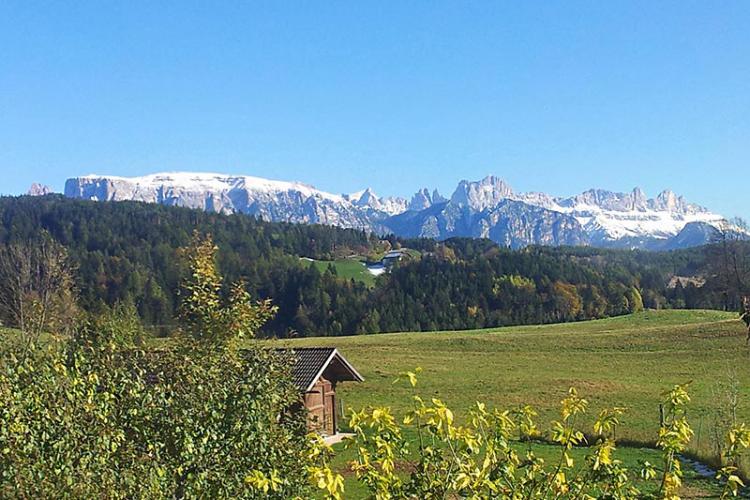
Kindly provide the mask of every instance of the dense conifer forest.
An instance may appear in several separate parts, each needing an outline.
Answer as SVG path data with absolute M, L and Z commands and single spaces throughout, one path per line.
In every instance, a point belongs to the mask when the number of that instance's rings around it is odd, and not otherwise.
M 211 234 L 219 248 L 219 267 L 230 282 L 241 278 L 254 298 L 270 298 L 279 309 L 275 318 L 264 327 L 263 335 L 287 336 L 344 335 L 380 332 L 478 328 L 521 324 L 563 322 L 620 315 L 646 308 L 709 308 L 730 309 L 738 307 L 740 290 L 732 290 L 717 270 L 722 245 L 662 253 L 605 250 L 583 247 L 528 247 L 519 251 L 502 248 L 487 240 L 458 239 L 443 241 L 382 238 L 359 231 L 324 226 L 269 223 L 244 215 L 226 215 L 134 202 L 103 203 L 72 200 L 53 195 L 41 197 L 8 197 L 0 199 L 0 245 L 29 244 L 47 235 L 64 246 L 75 264 L 80 307 L 93 313 L 118 303 L 134 303 L 143 322 L 162 335 L 168 333 L 174 324 L 180 283 L 187 270 L 180 249 L 189 244 L 194 231 Z M 410 248 L 417 255 L 399 262 L 370 287 L 361 282 L 339 276 L 334 265 L 322 271 L 300 257 L 329 260 L 355 255 L 373 259 L 392 248 Z

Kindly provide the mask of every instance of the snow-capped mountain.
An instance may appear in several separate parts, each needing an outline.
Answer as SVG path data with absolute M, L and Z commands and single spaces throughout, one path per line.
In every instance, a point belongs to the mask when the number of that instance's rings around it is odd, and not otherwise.
M 194 208 L 225 213 L 244 213 L 260 217 L 265 220 L 301 223 L 316 223 L 371 230 L 374 223 L 364 210 L 350 201 L 344 196 L 324 192 L 302 183 L 278 181 L 249 176 L 178 172 L 174 173 L 164 173 L 132 178 L 92 175 L 68 179 L 65 186 L 65 196 L 100 201 L 114 201 L 131 200 Z
M 682 198 L 667 190 L 662 192 L 655 199 L 648 199 L 638 187 L 630 193 L 616 193 L 600 190 L 590 190 L 571 198 L 555 200 L 550 209 L 573 215 L 584 227 L 591 239 L 591 243 L 598 246 L 618 246 L 616 242 L 636 238 L 651 238 L 657 240 L 665 240 L 675 236 L 689 223 L 700 223 L 717 226 L 724 218 L 712 213 L 702 207 L 688 203 Z
M 456 236 L 489 238 L 503 245 L 521 247 L 531 244 L 556 245 L 588 245 L 631 248 L 664 249 L 698 245 L 711 240 L 723 218 L 666 190 L 650 200 L 638 187 L 628 194 L 595 189 L 570 197 L 556 197 L 543 193 L 517 193 L 499 177 L 489 176 L 479 181 L 462 180 L 449 199 L 423 188 L 410 199 L 378 196 L 370 189 L 343 195 L 332 194 L 302 183 L 278 181 L 248 176 L 180 172 L 157 174 L 132 178 L 92 175 L 68 179 L 65 188 L 65 196 L 100 201 L 132 200 L 180 206 L 227 213 L 245 213 L 271 221 L 327 224 L 410 237 L 428 237 L 442 239 Z
M 677 244 L 669 240 L 677 237 L 688 225 L 692 225 L 692 236 L 689 240 L 701 244 L 709 241 L 724 217 L 696 205 L 690 204 L 670 191 L 664 191 L 651 200 L 638 188 L 627 194 L 593 189 L 569 198 L 555 197 L 542 193 L 517 193 L 499 177 L 489 176 L 477 182 L 461 181 L 449 201 L 438 210 L 434 209 L 421 215 L 401 216 L 400 220 L 388 220 L 385 224 L 397 233 L 406 233 L 410 235 L 443 238 L 453 236 L 474 236 L 490 238 L 502 244 L 521 246 L 530 242 L 542 244 L 591 244 L 597 246 L 647 248 L 672 248 Z M 702 241 L 696 237 L 696 224 L 706 226 L 702 232 L 706 235 Z M 520 239 L 507 235 L 522 234 L 534 226 L 535 231 Z M 499 230 L 515 216 L 514 229 Z M 547 221 L 548 228 L 535 226 L 541 221 Z M 411 221 L 405 227 L 404 220 Z M 684 237 L 676 241 L 688 241 Z
M 389 215 L 395 215 L 404 212 L 407 208 L 407 202 L 404 198 L 396 197 L 390 197 L 382 198 L 377 196 L 372 189 L 367 188 L 364 190 L 342 196 L 348 201 L 360 208 L 364 209 L 368 209 Z
M 548 245 L 584 245 L 588 243 L 587 235 L 582 227 L 574 217 L 540 207 L 505 198 L 500 200 L 493 207 L 478 211 L 472 209 L 470 205 L 451 201 L 441 202 L 419 211 L 409 211 L 387 219 L 383 224 L 392 232 L 403 237 L 423 237 L 441 239 L 453 237 L 465 237 L 488 238 L 502 245 L 517 249 L 531 244 Z

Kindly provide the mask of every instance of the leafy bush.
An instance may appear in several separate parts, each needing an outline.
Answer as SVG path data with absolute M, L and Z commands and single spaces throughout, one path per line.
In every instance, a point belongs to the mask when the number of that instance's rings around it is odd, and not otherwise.
M 215 248 L 210 239 L 197 241 L 190 255 L 192 276 L 184 288 L 184 332 L 163 349 L 149 350 L 139 346 L 138 321 L 134 307 L 123 306 L 78 328 L 71 338 L 57 337 L 41 346 L 22 341 L 5 343 L 0 356 L 0 498 L 229 498 L 304 497 L 310 495 L 311 479 L 332 474 L 327 469 L 313 466 L 320 458 L 320 447 L 305 437 L 304 415 L 295 409 L 300 397 L 290 378 L 288 359 L 262 348 L 238 349 L 237 338 L 250 337 L 273 311 L 266 303 L 253 304 L 238 285 L 226 300 L 220 295 L 221 281 L 215 270 Z M 259 474 L 266 474 L 272 481 L 266 490 L 253 486 Z
M 545 435 L 541 433 L 534 421 L 536 412 L 526 405 L 513 410 L 491 410 L 479 402 L 472 408 L 464 425 L 457 424 L 453 412 L 439 399 L 425 401 L 416 393 L 413 397 L 413 408 L 401 421 L 387 408 L 368 408 L 351 414 L 350 425 L 355 435 L 347 444 L 355 450 L 356 458 L 350 468 L 376 499 L 397 498 L 463 498 L 552 499 L 604 498 L 619 499 L 646 498 L 678 499 L 683 475 L 678 457 L 686 448 L 693 433 L 686 419 L 686 406 L 690 399 L 686 386 L 676 386 L 664 396 L 664 422 L 660 429 L 657 444 L 663 455 L 663 465 L 659 468 L 644 461 L 639 471 L 629 471 L 616 456 L 615 432 L 620 423 L 624 408 L 603 409 L 598 415 L 588 438 L 575 424 L 588 408 L 588 402 L 573 389 L 561 403 L 560 416 Z M 737 474 L 736 460 L 750 445 L 750 430 L 741 424 L 730 431 L 727 438 L 731 452 L 727 466 L 720 470 L 717 477 L 725 483 L 722 498 L 736 496 L 743 483 Z M 559 459 L 548 464 L 530 450 L 521 454 L 513 444 L 514 439 L 545 439 L 559 446 Z M 588 453 L 582 463 L 576 463 L 571 453 L 572 449 L 587 444 Z M 642 492 L 637 486 L 638 481 L 656 482 L 656 496 Z M 417 384 L 417 371 L 404 374 L 414 388 Z M 416 435 L 416 445 L 405 436 Z

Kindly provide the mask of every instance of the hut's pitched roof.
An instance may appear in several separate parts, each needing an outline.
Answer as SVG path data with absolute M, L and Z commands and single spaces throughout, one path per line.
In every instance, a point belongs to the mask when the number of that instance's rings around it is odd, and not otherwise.
M 300 391 L 305 392 L 310 390 L 325 372 L 329 378 L 335 378 L 335 381 L 364 381 L 364 379 L 356 370 L 339 352 L 335 347 L 311 347 L 309 348 L 302 348 L 284 349 L 283 351 L 290 354 L 293 363 L 292 372 L 294 382 Z

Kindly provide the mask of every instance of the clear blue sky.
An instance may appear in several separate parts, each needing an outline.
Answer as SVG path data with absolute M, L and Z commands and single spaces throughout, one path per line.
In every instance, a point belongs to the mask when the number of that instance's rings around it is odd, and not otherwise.
M 723 214 L 750 217 L 750 1 L 729 1 L 453 2 L 422 1 L 222 2 L 43 2 L 3 0 L 0 11 L 0 193 L 22 193 L 35 180 L 61 190 L 66 177 L 91 173 L 131 175 L 173 170 L 219 171 L 304 181 L 331 192 L 350 192 L 370 185 L 381 194 L 411 195 L 420 186 L 436 187 L 448 195 L 461 178 L 476 179 L 493 172 L 521 191 L 540 190 L 565 196 L 593 187 L 628 191 L 638 184 L 651 196 L 668 187 Z

